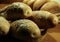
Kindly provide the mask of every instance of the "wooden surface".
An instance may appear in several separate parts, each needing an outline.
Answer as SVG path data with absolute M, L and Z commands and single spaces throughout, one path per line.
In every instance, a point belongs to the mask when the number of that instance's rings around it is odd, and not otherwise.
M 3 4 L 1 3 L 6 4 L 16 2 L 20 2 L 24 0 L 0 0 L 0 4 Z
M 60 42 L 60 25 L 57 25 L 56 27 L 48 30 L 47 32 L 48 32 L 46 36 L 42 42 Z
M 6 6 L 10 4 L 0 4 L 0 9 L 4 8 Z

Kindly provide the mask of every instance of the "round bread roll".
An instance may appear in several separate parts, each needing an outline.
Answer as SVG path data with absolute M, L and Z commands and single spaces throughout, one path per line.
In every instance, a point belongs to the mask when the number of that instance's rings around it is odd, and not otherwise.
M 58 17 L 54 14 L 51 13 L 47 11 L 33 11 L 33 13 L 31 14 L 33 14 L 31 18 L 31 20 L 32 20 L 42 29 L 52 28 L 56 26 L 58 23 Z
M 46 3 L 41 7 L 40 11 L 41 10 L 48 11 L 52 13 L 60 13 L 60 7 L 59 3 L 58 3 L 54 1 L 51 1 Z
M 33 9 L 31 10 L 39 10 L 42 5 L 49 1 L 50 0 L 23 0 L 23 4 L 24 3 L 28 5 Z
M 8 34 L 10 28 L 10 24 L 5 18 L 0 16 L 0 35 L 4 36 Z
M 0 15 L 6 17 L 8 19 L 17 19 L 24 18 L 28 17 L 32 15 L 32 9 L 27 5 L 21 2 L 17 2 L 13 3 L 9 5 L 2 9 L 0 13 L 2 13 Z
M 36 0 L 23 0 L 23 3 L 28 4 L 26 5 L 32 6 L 35 1 Z
M 12 34 L 12 35 L 21 40 L 24 40 L 31 41 L 31 40 L 40 38 L 41 34 L 39 27 L 32 21 L 27 19 L 22 19 L 20 20 L 19 20 L 12 22 L 11 26 Z
M 49 1 L 50 0 L 36 0 L 33 5 L 33 10 L 39 10 L 45 3 Z

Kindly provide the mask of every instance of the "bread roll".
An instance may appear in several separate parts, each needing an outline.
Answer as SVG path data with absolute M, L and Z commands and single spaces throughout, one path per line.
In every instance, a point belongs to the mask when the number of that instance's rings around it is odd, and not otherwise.
M 24 3 L 30 6 L 34 4 L 33 3 L 36 1 L 34 0 L 23 0 L 23 4 Z
M 30 40 L 37 39 L 41 37 L 41 33 L 39 28 L 33 21 L 25 19 L 20 19 L 22 20 L 19 20 L 12 22 L 11 27 L 12 32 L 13 36 L 14 36 L 19 39 L 21 40 L 25 40 L 30 41 Z M 27 39 L 28 39 L 29 40 L 27 40 Z
M 33 11 L 33 16 L 32 14 L 31 20 L 32 20 L 42 29 L 52 28 L 56 26 L 58 23 L 58 17 L 54 14 L 51 13 L 47 11 Z
M 24 18 L 28 17 L 32 15 L 32 9 L 27 5 L 21 2 L 17 2 L 13 3 L 9 5 L 2 9 L 0 13 L 2 13 L 0 15 L 3 16 L 8 19 L 17 19 Z
M 60 4 L 54 1 L 51 1 L 46 3 L 41 7 L 40 11 L 41 10 L 48 11 L 52 13 L 60 13 Z
M 10 24 L 5 18 L 0 16 L 0 35 L 3 36 L 7 35 L 10 29 Z
M 23 4 L 24 3 L 28 5 L 33 9 L 31 10 L 39 10 L 41 6 L 45 4 L 45 3 L 49 1 L 50 0 L 23 0 Z
M 45 3 L 49 1 L 50 0 L 36 0 L 33 5 L 33 10 L 39 10 Z

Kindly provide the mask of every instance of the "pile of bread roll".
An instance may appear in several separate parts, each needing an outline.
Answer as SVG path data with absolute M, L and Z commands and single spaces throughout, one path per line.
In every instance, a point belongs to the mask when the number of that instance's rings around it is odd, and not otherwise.
M 16 2 L 12 3 L 7 6 L 3 7 L 5 8 L 0 9 L 0 38 L 3 42 L 3 40 L 7 41 L 7 39 L 10 40 L 10 39 L 14 41 L 27 42 L 41 42 L 41 41 L 44 37 L 47 32 L 46 33 L 47 29 L 53 28 L 60 23 L 60 4 L 58 2 L 49 0 L 23 0 L 20 2 Z

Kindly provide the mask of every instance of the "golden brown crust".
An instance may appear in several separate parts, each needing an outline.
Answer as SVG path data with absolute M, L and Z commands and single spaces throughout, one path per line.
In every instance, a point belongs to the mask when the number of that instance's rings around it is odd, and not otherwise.
M 40 38 L 41 35 L 39 27 L 32 21 L 31 20 L 23 19 L 22 20 L 18 20 L 14 22 L 11 25 L 12 28 L 11 29 L 12 29 L 12 32 L 14 36 L 19 39 L 26 40 L 28 39 L 29 40 L 31 38 L 32 39 L 33 38 L 34 39 Z M 22 35 L 25 33 L 29 33 L 29 34 L 27 34 L 27 36 Z M 23 30 L 21 31 L 21 30 Z M 24 30 L 25 30 L 25 31 Z M 23 31 L 24 31 L 24 32 Z M 20 32 L 20 33 L 19 32 Z
M 23 0 L 23 4 L 24 3 L 28 5 L 33 9 L 31 10 L 39 10 L 41 7 L 43 5 L 50 0 Z
M 31 18 L 32 18 L 32 19 L 39 27 L 44 29 L 49 28 L 56 27 L 54 26 L 58 24 L 58 20 L 57 16 L 47 11 L 33 11 L 33 14 Z
M 33 10 L 39 10 L 45 3 L 49 1 L 50 0 L 36 0 L 33 5 Z
M 40 10 L 43 10 L 48 11 L 52 13 L 59 13 L 60 11 L 60 6 L 57 2 L 53 1 L 52 1 L 45 3 L 41 8 Z
M 21 2 L 16 2 L 14 3 L 13 3 L 9 5 L 2 9 L 1 14 L 3 13 L 5 16 L 6 14 L 6 18 L 9 19 L 17 19 L 24 18 L 28 17 L 32 15 L 32 9 L 27 5 Z M 3 16 L 4 15 L 2 15 L 2 16 Z
M 10 28 L 10 24 L 5 18 L 0 16 L 0 34 L 3 35 L 3 36 L 8 34 Z
M 24 3 L 30 6 L 32 9 L 33 11 L 33 5 L 35 1 L 36 0 L 23 0 L 23 4 Z
M 23 0 L 23 4 L 24 3 L 30 6 L 31 5 L 33 5 L 32 2 L 33 4 L 35 0 Z
M 58 22 L 60 25 L 60 13 L 59 13 L 54 14 L 58 17 Z

